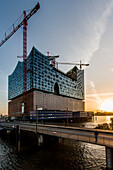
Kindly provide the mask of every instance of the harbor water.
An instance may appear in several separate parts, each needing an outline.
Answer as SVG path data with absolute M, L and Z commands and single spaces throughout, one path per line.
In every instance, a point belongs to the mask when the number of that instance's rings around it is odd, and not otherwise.
M 69 139 L 65 139 L 61 142 L 55 142 L 52 144 L 44 144 L 40 147 L 33 148 L 18 154 L 16 150 L 16 146 L 9 140 L 0 136 L 0 170 L 10 169 L 11 170 L 63 170 L 77 170 L 82 169 L 80 170 L 88 169 L 93 170 L 106 169 L 106 164 L 105 147 L 103 146 L 96 145 L 78 141 L 71 140 Z M 103 116 L 99 117 L 101 118 L 97 117 L 93 122 L 89 123 L 91 127 L 91 123 L 94 125 L 97 123 L 97 118 L 99 122 L 104 123 L 109 121 L 107 117 L 102 118 Z M 88 125 L 88 122 L 84 124 Z

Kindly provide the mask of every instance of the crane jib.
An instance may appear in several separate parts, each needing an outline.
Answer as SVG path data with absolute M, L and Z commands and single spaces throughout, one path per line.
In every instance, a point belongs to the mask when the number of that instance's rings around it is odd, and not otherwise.
M 9 35 L 5 37 L 4 41 L 3 39 L 2 42 L 0 43 L 0 47 L 14 34 L 23 24 L 26 19 L 26 21 L 39 10 L 37 9 L 40 9 L 40 5 L 38 2 L 37 4 L 30 12 L 23 20 L 14 30 L 13 28 L 13 31 L 9 33 Z

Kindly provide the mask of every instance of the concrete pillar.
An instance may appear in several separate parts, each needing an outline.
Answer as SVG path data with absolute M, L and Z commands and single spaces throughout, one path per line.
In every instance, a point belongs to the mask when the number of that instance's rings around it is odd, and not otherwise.
M 113 148 L 106 147 L 106 167 L 109 169 L 113 169 Z
M 63 143 L 64 142 L 64 138 L 59 137 L 58 140 L 59 143 Z
M 38 145 L 39 147 L 42 143 L 43 145 L 43 135 L 38 135 Z
M 10 134 L 11 132 L 12 131 L 7 129 L 7 134 Z

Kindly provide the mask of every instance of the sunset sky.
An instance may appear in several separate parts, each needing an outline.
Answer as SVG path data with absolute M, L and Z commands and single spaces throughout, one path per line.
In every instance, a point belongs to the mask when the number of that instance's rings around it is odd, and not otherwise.
M 83 63 L 88 63 L 91 65 L 89 67 L 85 67 L 85 94 L 86 110 L 91 110 L 95 111 L 100 110 L 106 110 L 110 111 L 113 110 L 113 0 L 39 0 L 40 6 L 40 10 L 33 16 L 29 19 L 28 24 L 28 55 L 33 46 L 34 46 L 40 51 L 45 54 L 49 51 L 51 55 L 59 55 L 60 57 L 57 61 L 66 62 L 74 62 L 78 63 L 81 59 Z M 13 71 L 19 59 L 16 57 L 22 55 L 23 47 L 23 36 L 22 27 L 0 48 L 0 113 L 7 113 L 8 93 L 8 77 Z M 21 0 L 17 1 L 13 0 L 8 1 L 4 0 L 0 0 L 0 39 L 1 41 L 5 33 L 9 28 L 25 10 L 32 9 L 36 5 L 37 1 L 35 0 Z M 59 69 L 66 72 L 72 67 L 65 65 L 59 65 Z

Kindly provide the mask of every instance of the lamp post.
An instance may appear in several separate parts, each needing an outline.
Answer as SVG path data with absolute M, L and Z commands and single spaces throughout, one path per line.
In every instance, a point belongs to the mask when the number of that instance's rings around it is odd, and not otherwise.
M 38 117 L 40 117 L 40 112 L 38 112 L 38 110 L 42 110 L 42 108 L 38 108 L 36 104 L 36 133 L 37 133 L 37 129 L 38 129 Z M 39 115 L 39 116 L 38 116 Z
M 36 106 L 36 133 L 37 133 L 38 121 L 38 113 L 37 104 Z
M 67 126 L 68 124 L 68 106 L 67 108 Z

